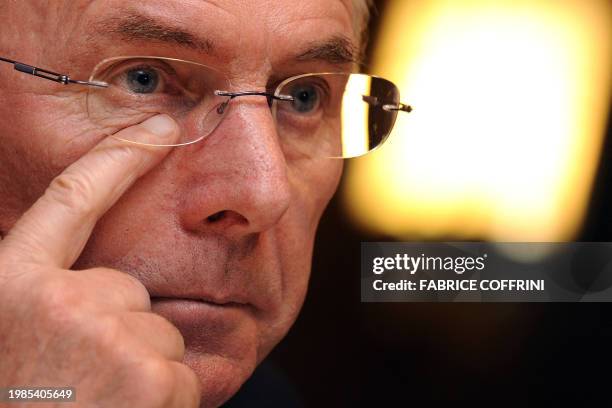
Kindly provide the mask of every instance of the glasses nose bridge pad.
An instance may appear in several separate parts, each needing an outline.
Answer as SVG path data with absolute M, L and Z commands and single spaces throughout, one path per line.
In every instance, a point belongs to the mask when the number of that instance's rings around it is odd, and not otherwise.
M 224 101 L 218 105 L 217 106 L 216 111 L 219 115 L 223 115 L 229 103 L 234 97 L 232 96 L 233 97 L 229 97 Z

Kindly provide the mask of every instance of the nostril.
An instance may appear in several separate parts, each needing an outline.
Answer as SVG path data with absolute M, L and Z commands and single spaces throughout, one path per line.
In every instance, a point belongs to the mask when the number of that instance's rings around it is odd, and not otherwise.
M 248 225 L 249 223 L 247 219 L 239 213 L 229 210 L 222 210 L 210 215 L 211 216 L 206 217 L 205 222 L 206 224 L 210 225 L 214 224 L 224 228 L 230 227 L 232 225 Z
M 208 217 L 207 218 L 208 221 L 212 223 L 220 220 L 225 217 L 226 213 L 226 211 L 224 210 L 211 215 Z

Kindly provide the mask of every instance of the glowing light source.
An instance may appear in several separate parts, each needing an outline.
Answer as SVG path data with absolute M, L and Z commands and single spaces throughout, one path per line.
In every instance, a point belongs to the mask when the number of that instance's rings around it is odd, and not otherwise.
M 490 238 L 494 240 L 545 241 L 567 240 L 573 237 L 583 217 L 601 147 L 610 100 L 612 56 L 612 6 L 608 1 L 486 0 L 413 0 L 390 2 L 381 23 L 382 30 L 373 59 L 373 71 L 394 81 L 401 88 L 402 100 L 416 108 L 410 115 L 400 115 L 393 133 L 385 146 L 368 156 L 354 160 L 348 165 L 344 195 L 346 205 L 354 218 L 364 227 L 401 238 L 416 237 Z

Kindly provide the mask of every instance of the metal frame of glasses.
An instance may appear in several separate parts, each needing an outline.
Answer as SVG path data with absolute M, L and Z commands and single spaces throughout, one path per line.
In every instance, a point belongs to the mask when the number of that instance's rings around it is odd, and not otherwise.
M 398 112 L 412 112 L 412 107 L 400 102 L 399 88 L 385 78 L 359 73 L 324 72 L 302 74 L 285 79 L 269 90 L 233 90 L 232 84 L 223 73 L 206 65 L 174 58 L 143 56 L 122 56 L 106 59 L 96 65 L 88 80 L 76 80 L 67 75 L 2 57 L 0 61 L 12 64 L 17 71 L 66 85 L 72 84 L 89 86 L 87 103 L 89 117 L 109 137 L 122 128 L 138 123 L 155 114 L 166 113 L 175 118 L 182 128 L 182 139 L 171 147 L 188 145 L 201 141 L 216 129 L 228 112 L 231 100 L 241 97 L 265 97 L 273 115 L 278 133 L 292 154 L 308 157 L 347 158 L 361 156 L 381 146 L 388 137 L 394 125 Z M 131 143 L 160 146 L 153 141 L 149 143 L 140 141 L 121 139 Z

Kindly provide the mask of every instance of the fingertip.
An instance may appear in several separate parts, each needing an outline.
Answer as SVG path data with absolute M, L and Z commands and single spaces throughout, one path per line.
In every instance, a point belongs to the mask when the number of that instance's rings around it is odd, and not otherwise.
M 138 124 L 133 125 L 122 130 L 114 134 L 108 142 L 104 141 L 98 146 L 108 147 L 116 146 L 124 146 L 124 142 L 117 145 L 116 140 L 146 147 L 157 147 L 174 146 L 179 142 L 180 136 L 180 127 L 173 118 L 166 114 L 157 114 Z M 164 148 L 160 151 L 166 151 Z
M 155 144 L 171 144 L 177 142 L 180 135 L 180 130 L 178 124 L 168 114 L 159 114 L 148 119 L 141 123 L 139 126 L 147 132 L 151 137 L 148 143 Z

